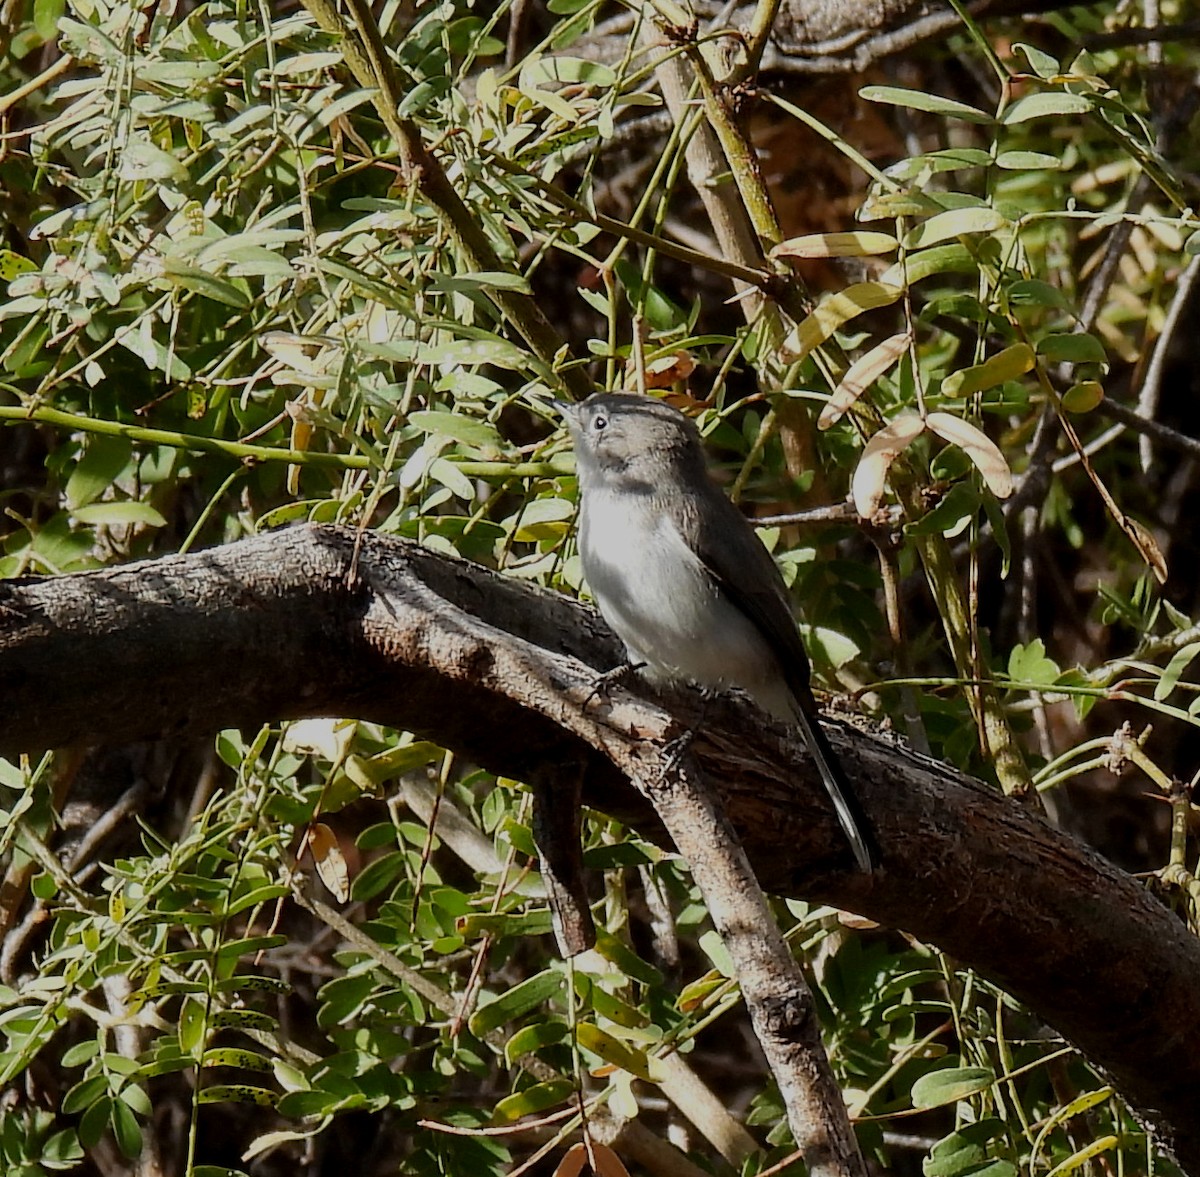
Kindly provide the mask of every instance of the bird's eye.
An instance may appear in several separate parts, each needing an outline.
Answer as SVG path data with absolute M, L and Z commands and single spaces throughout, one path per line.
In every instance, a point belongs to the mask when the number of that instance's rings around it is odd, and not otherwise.
M 607 427 L 608 421 L 607 417 L 600 415 L 596 415 L 593 420 L 593 427 L 596 431 L 600 431 Z

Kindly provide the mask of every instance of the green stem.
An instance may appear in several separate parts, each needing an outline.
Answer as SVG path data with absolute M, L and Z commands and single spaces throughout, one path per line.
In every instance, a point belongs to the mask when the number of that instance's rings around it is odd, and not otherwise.
M 49 407 L 0 406 L 0 423 L 36 421 L 74 431 L 125 438 L 142 444 L 159 445 L 195 452 L 219 454 L 245 462 L 279 462 L 295 465 L 341 469 L 375 469 L 379 463 L 363 454 L 342 454 L 257 445 L 170 430 L 150 428 L 76 414 Z M 544 462 L 471 461 L 455 462 L 455 467 L 468 477 L 557 477 L 573 474 L 574 467 L 568 455 L 561 455 Z

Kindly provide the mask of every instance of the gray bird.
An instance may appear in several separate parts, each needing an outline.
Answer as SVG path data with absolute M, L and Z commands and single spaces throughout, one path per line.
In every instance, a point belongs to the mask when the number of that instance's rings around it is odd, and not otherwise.
M 799 725 L 860 868 L 869 873 L 875 861 L 865 819 L 842 768 L 821 727 L 810 683 L 810 665 L 788 604 L 786 588 L 776 565 L 746 519 L 710 478 L 699 434 L 693 422 L 665 402 L 643 395 L 598 394 L 577 405 L 555 402 L 574 440 L 581 495 L 579 546 L 584 575 L 605 621 L 625 644 L 630 661 L 653 681 L 689 681 L 708 688 L 740 687 L 774 718 Z

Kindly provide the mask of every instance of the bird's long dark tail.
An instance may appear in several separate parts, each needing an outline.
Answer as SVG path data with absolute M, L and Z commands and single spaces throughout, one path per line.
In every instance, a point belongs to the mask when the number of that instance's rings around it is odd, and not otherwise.
M 878 853 L 866 816 L 856 797 L 853 787 L 821 726 L 815 701 L 809 692 L 807 698 L 797 697 L 795 710 L 796 718 L 815 761 L 823 783 L 834 807 L 837 818 L 861 870 L 869 874 L 878 863 Z

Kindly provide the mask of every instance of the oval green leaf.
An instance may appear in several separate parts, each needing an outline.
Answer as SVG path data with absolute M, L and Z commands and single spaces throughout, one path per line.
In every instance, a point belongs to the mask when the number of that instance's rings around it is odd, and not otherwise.
M 946 1105 L 988 1089 L 996 1079 L 990 1068 L 976 1067 L 959 1067 L 934 1071 L 921 1076 L 913 1085 L 911 1096 L 914 1108 L 927 1109 Z
M 1033 368 L 1036 361 L 1033 349 L 1024 342 L 1012 345 L 981 363 L 951 373 L 944 378 L 941 384 L 941 394 L 950 397 L 961 397 L 991 388 L 1008 380 L 1015 379 Z
M 860 96 L 869 101 L 878 102 L 960 119 L 973 123 L 986 124 L 994 121 L 993 116 L 972 106 L 950 99 L 916 90 L 878 85 L 871 85 L 860 89 Z
M 493 1001 L 476 1010 L 469 1020 L 469 1028 L 474 1035 L 480 1036 L 534 1009 L 563 991 L 565 980 L 563 973 L 556 970 L 547 970 L 529 978 L 508 990 Z
M 870 256 L 893 252 L 898 246 L 898 241 L 893 235 L 880 232 L 862 230 L 809 234 L 784 241 L 774 247 L 769 253 L 772 258 L 823 258 L 861 256 Z
M 1101 341 L 1094 336 L 1086 333 L 1063 332 L 1047 335 L 1038 342 L 1037 349 L 1041 356 L 1051 362 L 1083 363 L 1087 362 L 1106 363 L 1108 359 L 1106 351 Z
M 1017 101 L 1005 112 L 1002 120 L 1005 125 L 1012 125 L 1043 117 L 1059 117 L 1077 115 L 1088 113 L 1092 108 L 1091 100 L 1085 96 L 1061 91 L 1051 91 L 1030 95 Z
M 121 526 L 138 524 L 153 527 L 164 527 L 167 521 L 156 509 L 146 503 L 130 501 L 94 503 L 77 508 L 72 513 L 77 520 L 84 523 L 95 525 Z

